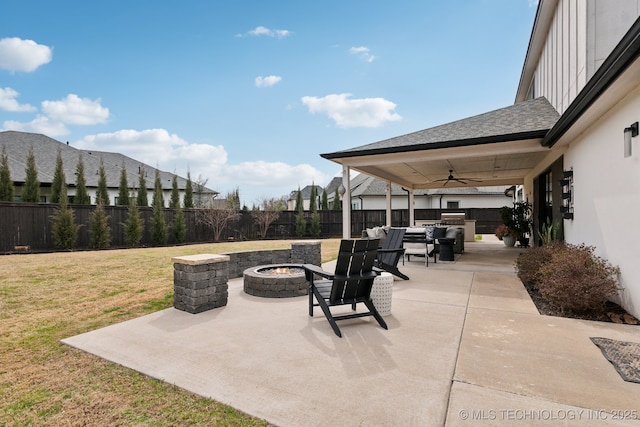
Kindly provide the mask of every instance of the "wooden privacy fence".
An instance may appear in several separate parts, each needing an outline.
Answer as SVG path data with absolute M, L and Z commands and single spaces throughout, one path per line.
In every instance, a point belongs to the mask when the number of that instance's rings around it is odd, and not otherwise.
M 14 252 L 17 246 L 28 246 L 33 251 L 46 251 L 55 250 L 51 232 L 51 217 L 58 205 L 54 204 L 19 203 L 0 202 L 0 253 Z M 466 218 L 476 220 L 476 234 L 493 234 L 496 227 L 501 223 L 499 209 L 419 209 L 415 211 L 415 220 L 439 220 L 442 212 L 465 212 Z M 260 238 L 257 225 L 250 211 L 241 211 L 238 219 L 230 222 L 221 234 L 220 240 L 252 240 Z M 105 206 L 105 211 L 111 231 L 111 247 L 125 247 L 123 226 L 128 216 L 128 208 L 123 206 Z M 351 235 L 359 238 L 363 229 L 386 224 L 386 212 L 382 210 L 351 211 Z M 213 230 L 195 221 L 197 209 L 183 209 L 186 226 L 185 243 L 204 243 L 213 241 Z M 266 239 L 292 239 L 301 238 L 295 234 L 295 211 L 284 211 L 269 228 Z M 78 205 L 69 205 L 73 210 L 76 224 L 81 224 L 75 249 L 89 249 L 89 218 L 96 206 Z M 321 238 L 342 237 L 342 211 L 319 211 L 321 227 Z M 139 213 L 144 222 L 145 231 L 140 246 L 152 246 L 151 227 L 152 207 L 139 207 Z M 409 225 L 409 210 L 392 210 L 391 225 L 397 227 Z M 176 210 L 171 209 L 163 209 L 166 225 L 171 228 Z M 169 231 L 168 245 L 177 244 Z M 305 212 L 308 227 L 310 220 L 310 212 Z

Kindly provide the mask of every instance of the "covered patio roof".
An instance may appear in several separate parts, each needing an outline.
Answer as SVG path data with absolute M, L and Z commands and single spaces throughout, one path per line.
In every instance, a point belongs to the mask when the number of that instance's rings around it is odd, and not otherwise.
M 542 145 L 543 138 L 559 119 L 559 114 L 545 98 L 541 97 L 504 108 L 423 130 L 350 149 L 320 155 L 325 158 L 357 171 L 399 184 L 411 190 L 443 187 L 443 181 L 452 169 L 454 177 L 475 178 L 480 181 L 470 181 L 465 184 L 455 181 L 447 182 L 448 187 L 510 185 L 522 184 L 526 175 L 549 153 L 550 148 Z

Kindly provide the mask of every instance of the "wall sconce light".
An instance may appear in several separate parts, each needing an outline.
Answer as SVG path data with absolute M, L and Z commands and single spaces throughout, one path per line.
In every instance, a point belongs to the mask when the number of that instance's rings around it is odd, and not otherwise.
M 562 188 L 561 199 L 562 197 L 562 204 L 559 209 L 564 219 L 574 220 L 573 203 L 573 170 L 568 170 L 563 172 L 562 177 L 559 181 Z
M 626 158 L 632 156 L 632 138 L 638 136 L 639 132 L 639 123 L 635 122 L 628 127 L 624 129 L 624 157 Z

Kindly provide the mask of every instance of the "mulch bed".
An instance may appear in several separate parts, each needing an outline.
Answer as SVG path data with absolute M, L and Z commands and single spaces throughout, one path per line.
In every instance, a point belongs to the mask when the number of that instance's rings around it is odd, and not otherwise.
M 549 304 L 539 293 L 535 288 L 524 285 L 537 308 L 540 314 L 551 316 L 580 319 L 586 320 L 608 322 L 636 325 L 640 325 L 640 321 L 630 314 L 621 306 L 613 302 L 607 302 L 601 311 L 595 311 L 580 313 L 571 313 L 563 312 Z

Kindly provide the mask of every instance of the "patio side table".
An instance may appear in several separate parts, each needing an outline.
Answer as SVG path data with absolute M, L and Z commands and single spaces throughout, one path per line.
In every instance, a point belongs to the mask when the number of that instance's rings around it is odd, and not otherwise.
M 374 281 L 371 292 L 371 300 L 381 316 L 387 316 L 391 314 L 392 296 L 392 292 L 394 279 L 392 274 L 387 272 L 383 272 L 374 279 Z
M 439 248 L 439 260 L 444 261 L 454 261 L 454 253 L 453 249 L 455 238 L 438 238 Z

